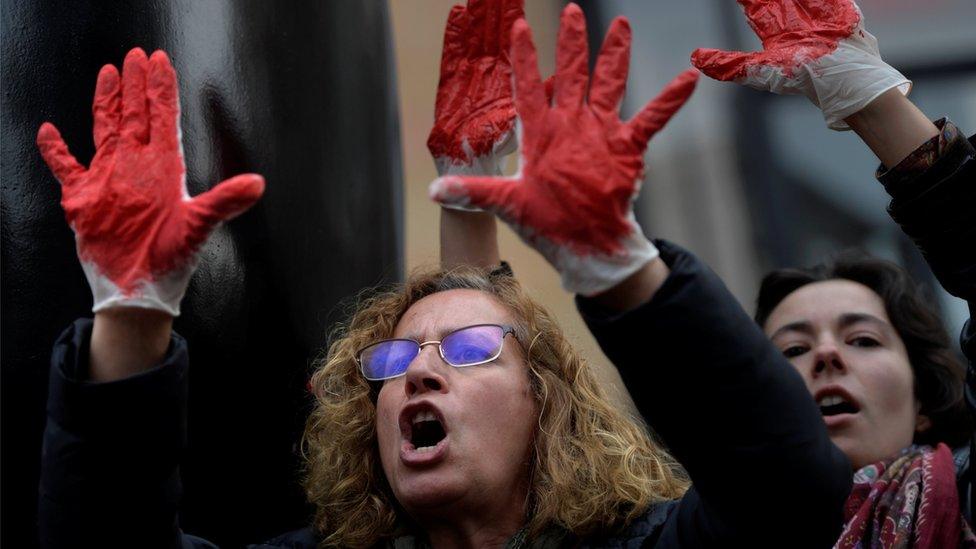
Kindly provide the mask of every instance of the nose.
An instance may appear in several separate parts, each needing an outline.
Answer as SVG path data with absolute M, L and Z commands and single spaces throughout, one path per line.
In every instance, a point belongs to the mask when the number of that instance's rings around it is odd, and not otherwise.
M 443 373 L 444 364 L 440 356 L 436 345 L 423 345 L 419 354 L 415 357 L 406 370 L 404 388 L 408 397 L 427 392 L 446 392 L 448 386 L 447 381 Z
M 812 369 L 812 374 L 814 378 L 824 375 L 847 373 L 847 366 L 835 342 L 831 341 L 823 341 L 818 344 L 814 351 L 814 363 Z

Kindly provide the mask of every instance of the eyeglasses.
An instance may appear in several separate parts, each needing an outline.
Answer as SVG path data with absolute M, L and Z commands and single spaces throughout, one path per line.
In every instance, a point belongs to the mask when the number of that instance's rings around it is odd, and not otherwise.
M 505 335 L 514 334 L 514 329 L 510 326 L 490 324 L 481 324 L 461 328 L 453 331 L 446 335 L 439 341 L 418 342 L 411 339 L 390 339 L 371 344 L 358 352 L 356 359 L 364 376 L 370 381 L 378 381 L 398 377 L 404 375 L 409 365 L 425 345 L 437 345 L 441 358 L 448 364 L 457 368 L 484 364 L 495 360 L 501 355 Z

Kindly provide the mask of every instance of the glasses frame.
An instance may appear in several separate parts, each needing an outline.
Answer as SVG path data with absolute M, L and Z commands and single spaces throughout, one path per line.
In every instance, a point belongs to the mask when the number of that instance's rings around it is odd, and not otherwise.
M 492 362 L 500 356 L 504 348 L 504 340 L 510 333 L 514 338 L 515 334 L 514 326 L 491 323 L 481 323 L 458 328 L 446 334 L 439 340 L 432 340 L 421 342 L 408 338 L 393 338 L 381 340 L 370 344 L 358 350 L 355 356 L 355 360 L 362 375 L 369 381 L 383 381 L 400 377 L 406 375 L 406 369 L 401 373 L 394 376 L 379 378 L 372 378 L 366 373 L 362 358 L 363 353 L 371 348 L 384 343 L 400 341 L 409 342 L 417 344 L 417 351 L 411 362 L 418 356 L 425 346 L 436 345 L 439 355 L 443 362 L 455 368 L 462 368 L 481 365 Z M 498 351 L 490 358 L 472 363 L 457 365 L 453 364 L 445 357 L 441 343 L 450 336 L 458 332 L 472 328 L 487 327 L 502 328 L 502 336 Z

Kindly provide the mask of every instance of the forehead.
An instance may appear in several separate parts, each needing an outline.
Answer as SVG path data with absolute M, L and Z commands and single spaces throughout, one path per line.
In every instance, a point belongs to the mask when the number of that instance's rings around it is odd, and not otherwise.
M 764 327 L 767 333 L 772 333 L 780 327 L 793 322 L 804 321 L 816 324 L 831 324 L 844 314 L 855 313 L 866 313 L 890 323 L 884 304 L 880 296 L 865 285 L 849 280 L 829 280 L 805 285 L 790 294 L 775 307 L 768 318 Z
M 491 323 L 496 324 L 512 324 L 513 318 L 507 308 L 487 293 L 471 289 L 455 289 L 436 293 L 425 297 L 417 301 L 404 313 L 395 330 L 394 337 L 408 337 L 426 339 L 439 337 L 445 333 L 458 328 L 475 324 Z

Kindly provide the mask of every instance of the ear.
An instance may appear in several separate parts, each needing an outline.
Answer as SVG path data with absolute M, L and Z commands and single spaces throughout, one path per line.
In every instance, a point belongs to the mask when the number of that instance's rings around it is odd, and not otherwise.
M 932 427 L 932 423 L 928 416 L 919 413 L 916 415 L 915 428 L 915 433 L 923 433 Z

